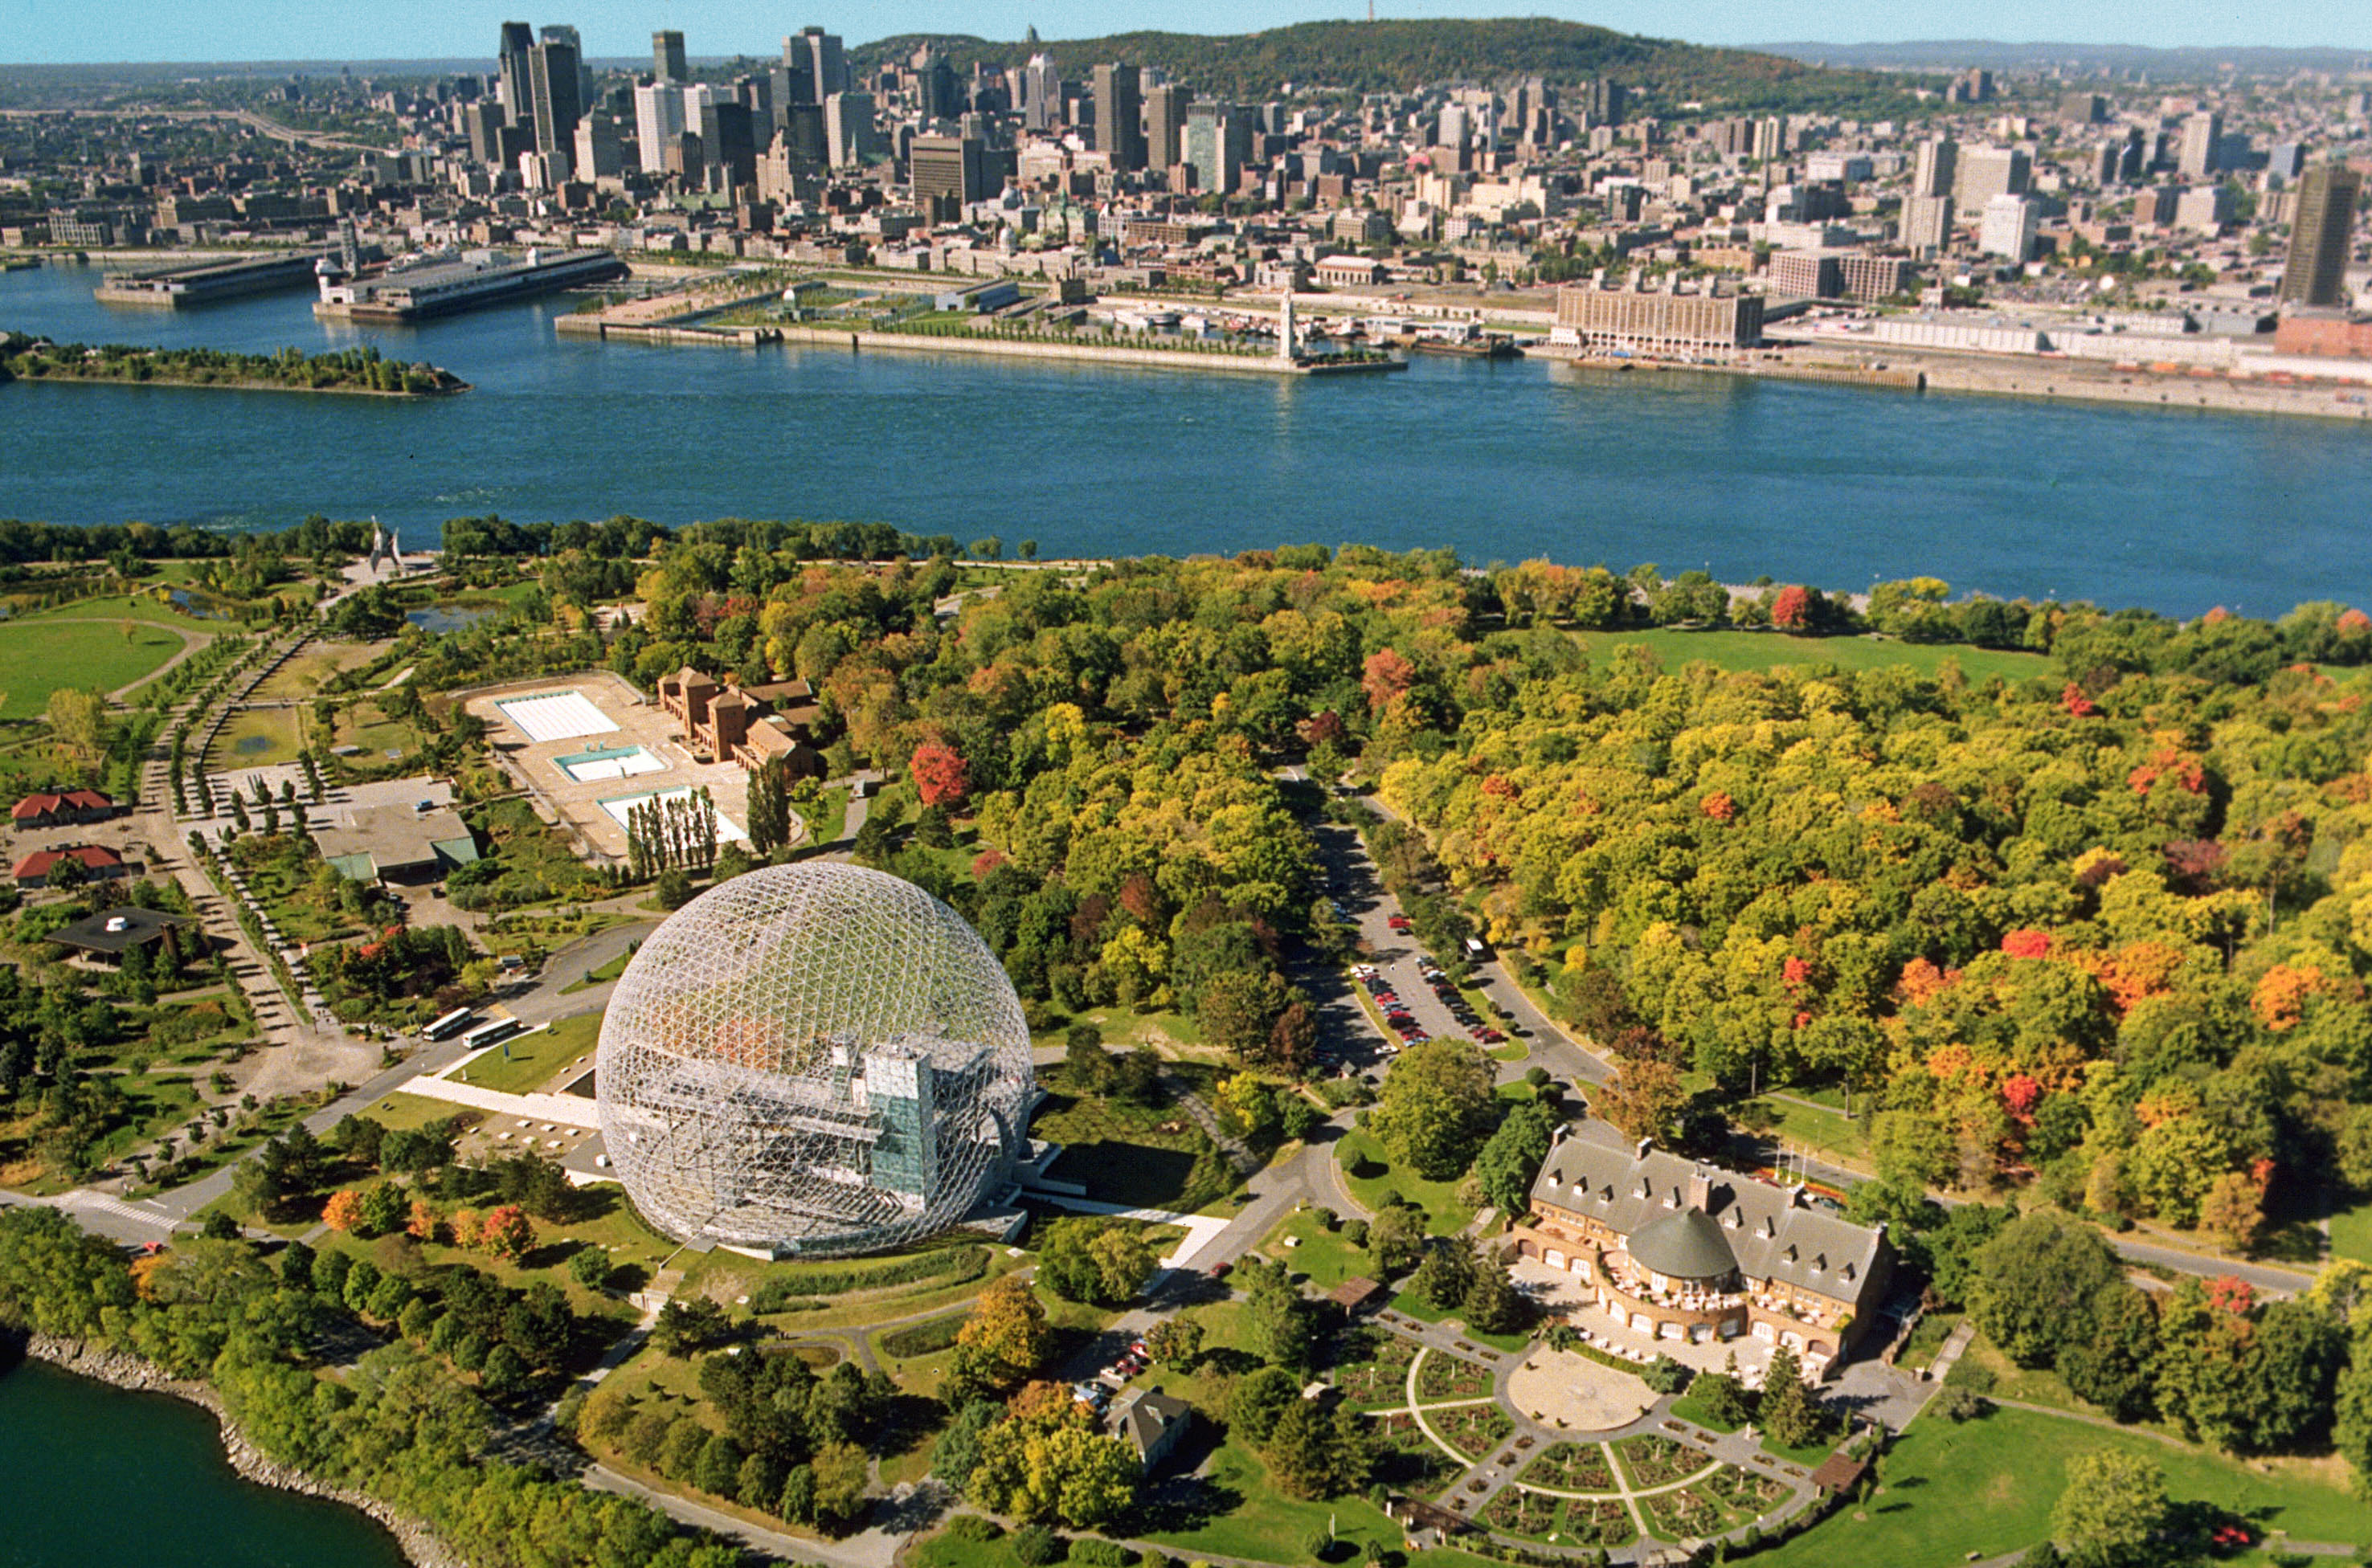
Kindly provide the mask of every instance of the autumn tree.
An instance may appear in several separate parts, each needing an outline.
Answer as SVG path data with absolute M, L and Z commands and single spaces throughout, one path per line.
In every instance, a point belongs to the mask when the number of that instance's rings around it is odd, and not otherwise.
M 959 1333 L 949 1377 L 949 1389 L 981 1393 L 1004 1393 L 1017 1387 L 1038 1368 L 1047 1353 L 1051 1334 L 1044 1307 L 1026 1280 L 1006 1274 L 983 1291 Z
M 2149 1561 L 2168 1513 L 2169 1502 L 2162 1470 L 2155 1459 L 2112 1448 L 2097 1448 L 2073 1456 L 2066 1464 L 2066 1483 L 2052 1513 L 2052 1539 L 2064 1544 L 2076 1562 L 2109 1568 Z
M 1634 1058 L 1624 1061 L 1614 1076 L 1596 1091 L 1594 1109 L 1631 1138 L 1671 1139 L 1691 1099 L 1674 1066 L 1658 1060 Z
M 944 807 L 960 804 L 968 791 L 967 762 L 952 747 L 939 740 L 928 740 L 914 749 L 909 763 L 921 802 L 927 807 Z

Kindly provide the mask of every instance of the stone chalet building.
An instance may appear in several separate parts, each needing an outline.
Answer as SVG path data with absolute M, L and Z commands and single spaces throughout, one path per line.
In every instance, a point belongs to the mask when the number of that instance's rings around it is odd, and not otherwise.
M 1808 1376 L 1819 1376 L 1866 1330 L 1888 1294 L 1893 1255 L 1882 1229 L 1858 1225 L 1805 1202 L 1801 1187 L 1778 1187 L 1627 1139 L 1605 1121 L 1587 1119 L 1560 1130 L 1530 1191 L 1530 1214 L 1512 1229 L 1517 1256 L 1576 1276 L 1596 1306 L 1632 1332 L 1657 1339 L 1707 1344 L 1745 1336 L 1797 1353 Z
M 778 755 L 785 761 L 792 782 L 826 776 L 824 756 L 811 742 L 822 714 L 809 682 L 802 679 L 749 687 L 719 681 L 688 665 L 680 672 L 661 677 L 657 684 L 658 705 L 680 725 L 680 738 L 696 749 L 703 749 L 719 761 L 732 761 L 752 772 Z

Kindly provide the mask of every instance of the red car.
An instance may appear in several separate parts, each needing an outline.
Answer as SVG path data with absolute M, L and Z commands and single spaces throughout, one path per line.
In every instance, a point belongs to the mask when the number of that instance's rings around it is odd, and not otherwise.
M 1387 924 L 1391 931 L 1407 934 L 1412 930 L 1412 923 L 1408 916 L 1396 914 L 1388 918 Z

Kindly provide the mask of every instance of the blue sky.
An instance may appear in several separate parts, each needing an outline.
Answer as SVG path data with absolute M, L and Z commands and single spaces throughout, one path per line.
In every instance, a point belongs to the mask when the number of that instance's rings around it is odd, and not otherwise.
M 506 17 L 576 24 L 595 55 L 645 54 L 653 28 L 680 28 L 693 55 L 764 52 L 798 25 L 818 21 L 855 41 L 911 30 L 962 31 L 1012 39 L 1034 23 L 1044 37 L 1088 36 L 1142 27 L 1211 32 L 1246 31 L 1283 22 L 1363 15 L 1366 0 L 1201 0 L 1192 5 L 1121 0 L 861 0 L 835 5 L 762 0 L 538 0 L 534 6 L 486 0 L 357 4 L 353 0 L 0 0 L 0 57 L 14 62 L 387 58 L 491 55 L 498 23 Z M 2372 49 L 2372 25 L 2360 3 L 2291 0 L 1762 0 L 1749 6 L 1728 0 L 1611 0 L 1582 6 L 1424 0 L 1377 0 L 1380 17 L 1545 15 L 1714 44 L 1780 40 L 1856 41 L 1964 38 L 2176 45 L 2326 45 Z

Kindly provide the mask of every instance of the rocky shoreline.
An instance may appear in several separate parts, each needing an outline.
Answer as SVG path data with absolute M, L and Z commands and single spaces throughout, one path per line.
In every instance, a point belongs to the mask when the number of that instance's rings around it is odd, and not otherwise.
M 213 1414 L 220 1425 L 224 1447 L 233 1469 L 246 1481 L 346 1505 L 367 1516 L 385 1528 L 414 1568 L 467 1568 L 465 1560 L 424 1525 L 366 1493 L 330 1486 L 296 1469 L 276 1462 L 257 1450 L 225 1411 L 219 1393 L 202 1381 L 175 1378 L 156 1365 L 125 1353 L 95 1347 L 78 1341 L 33 1334 L 21 1342 L 25 1354 L 67 1372 L 126 1390 L 168 1395 L 199 1406 Z

